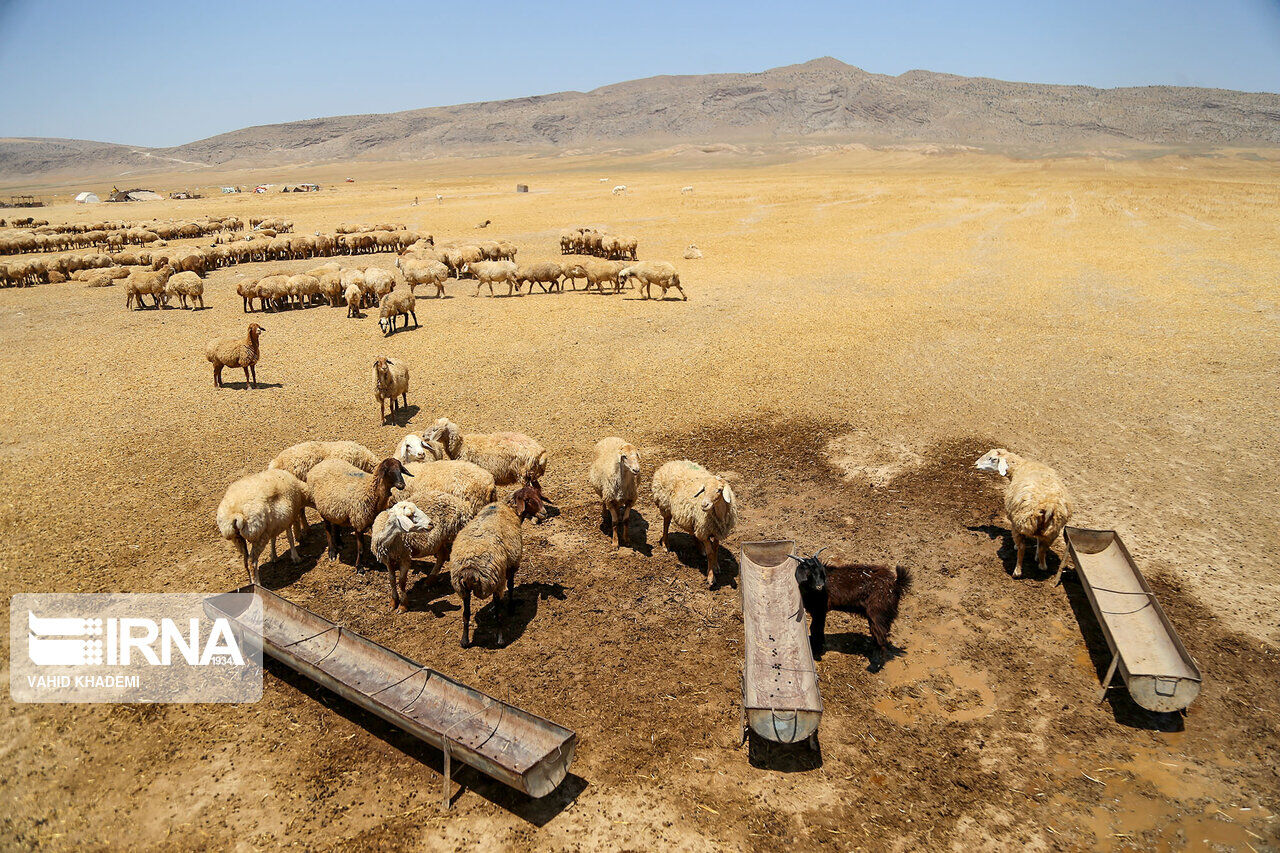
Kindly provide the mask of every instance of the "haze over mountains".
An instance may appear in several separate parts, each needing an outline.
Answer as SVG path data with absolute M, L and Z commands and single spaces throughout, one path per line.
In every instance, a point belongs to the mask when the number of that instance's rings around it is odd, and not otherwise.
M 579 92 L 379 114 L 343 116 L 252 127 L 169 148 L 149 148 L 74 140 L 0 138 L 0 177 L 35 177 L 55 173 L 98 175 L 222 167 L 249 168 L 355 159 L 390 160 L 487 153 L 589 151 L 621 146 L 636 150 L 654 149 L 684 142 L 760 144 L 806 142 L 817 144 L 919 142 L 986 147 L 1030 153 L 1082 153 L 1168 146 L 1196 148 L 1280 146 L 1280 94 L 1166 86 L 1109 89 L 1011 82 L 914 70 L 895 77 L 869 73 L 829 57 L 758 73 L 652 77 Z

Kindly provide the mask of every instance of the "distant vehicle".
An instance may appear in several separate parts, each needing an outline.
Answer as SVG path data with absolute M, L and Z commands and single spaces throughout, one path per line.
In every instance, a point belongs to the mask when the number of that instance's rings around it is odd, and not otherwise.
M 349 177 L 345 179 L 345 182 L 350 183 L 355 183 L 354 178 Z

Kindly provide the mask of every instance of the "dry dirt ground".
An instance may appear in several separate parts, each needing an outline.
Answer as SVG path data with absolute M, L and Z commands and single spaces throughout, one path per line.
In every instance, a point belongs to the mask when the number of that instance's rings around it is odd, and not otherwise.
M 0 591 L 222 591 L 246 582 L 212 520 L 226 485 L 300 439 L 350 437 L 382 451 L 444 414 L 471 430 L 523 429 L 553 452 L 545 486 L 561 513 L 528 531 L 512 642 L 496 649 L 490 610 L 480 613 L 479 648 L 458 649 L 459 605 L 444 583 L 416 580 L 408 615 L 388 612 L 384 578 L 321 557 L 322 531 L 312 529 L 301 565 L 268 564 L 263 580 L 286 596 L 430 666 L 577 730 L 580 743 L 570 779 L 549 797 L 533 802 L 467 769 L 450 812 L 438 811 L 440 754 L 272 664 L 261 703 L 245 706 L 14 706 L 0 713 L 0 845 L 11 848 L 454 849 L 1050 849 L 1265 850 L 1280 847 L 1280 631 L 1275 614 L 1280 446 L 1276 341 L 1280 325 L 1277 170 L 1269 155 L 1116 162 L 860 153 L 788 163 L 636 160 L 461 161 L 158 180 L 156 184 L 334 180 L 326 192 L 41 211 L 51 219 L 283 213 L 308 232 L 344 221 L 402 221 L 444 237 L 473 235 L 476 221 L 519 244 L 521 259 L 555 256 L 559 228 L 588 223 L 639 236 L 642 257 L 674 259 L 690 294 L 688 303 L 574 293 L 491 299 L 451 283 L 448 299 L 419 301 L 420 328 L 382 339 L 373 318 L 347 320 L 344 309 L 316 308 L 266 315 L 260 389 L 213 388 L 203 342 L 246 323 L 233 283 L 277 265 L 241 266 L 209 275 L 206 311 L 125 311 L 122 289 L 56 285 L 0 292 Z M 872 672 L 864 620 L 840 615 L 819 670 L 825 707 L 819 754 L 737 745 L 741 628 L 733 555 L 742 540 L 793 536 L 804 550 L 836 543 L 859 557 L 911 566 L 917 581 L 894 632 L 902 653 Z M 1035 571 L 1015 582 L 998 484 L 971 462 L 997 444 L 1054 464 L 1077 496 L 1077 524 L 1119 528 L 1205 674 L 1204 691 L 1185 717 L 1146 714 L 1117 689 L 1105 705 L 1094 700 L 1106 648 L 1074 577 L 1059 589 Z M 635 550 L 611 550 L 584 477 L 591 444 L 615 432 L 638 443 L 646 471 L 686 455 L 733 476 L 743 515 L 709 592 L 686 537 L 675 555 L 657 549 L 657 513 L 642 501 Z M 370 364 L 382 352 L 408 361 L 413 373 L 406 424 L 379 427 Z M 700 262 L 679 259 L 689 242 L 705 251 Z

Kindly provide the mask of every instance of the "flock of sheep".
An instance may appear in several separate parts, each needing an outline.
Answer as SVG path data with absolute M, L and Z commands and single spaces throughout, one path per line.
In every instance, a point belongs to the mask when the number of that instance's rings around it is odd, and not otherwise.
M 391 608 L 407 611 L 407 579 L 412 559 L 433 561 L 428 580 L 444 568 L 463 605 L 462 647 L 470 646 L 470 598 L 506 600 L 509 617 L 515 578 L 523 553 L 522 521 L 531 518 L 541 521 L 546 514 L 541 482 L 547 468 L 547 452 L 539 442 L 520 432 L 466 433 L 445 417 L 421 434 L 407 434 L 393 453 L 382 458 L 354 441 L 306 442 L 285 449 L 262 470 L 230 485 L 216 513 L 221 535 L 236 545 L 252 584 L 260 583 L 259 560 L 267 546 L 276 559 L 275 538 L 287 536 L 292 560 L 299 561 L 296 545 L 307 529 L 307 509 L 315 510 L 325 527 L 328 559 L 339 559 L 342 531 L 353 533 L 355 570 L 363 573 L 364 534 L 371 536 L 369 550 L 388 572 Z M 690 460 L 666 462 L 653 476 L 652 497 L 664 523 L 661 544 L 668 549 L 671 524 L 695 536 L 706 554 L 708 586 L 713 586 L 719 546 L 736 525 L 736 499 L 729 482 Z M 639 492 L 640 464 L 638 448 L 621 438 L 611 436 L 598 442 L 586 478 L 599 497 L 618 548 L 627 543 L 626 526 Z M 499 618 L 498 643 L 503 644 L 503 623 Z M 378 383 L 387 360 L 379 359 Z

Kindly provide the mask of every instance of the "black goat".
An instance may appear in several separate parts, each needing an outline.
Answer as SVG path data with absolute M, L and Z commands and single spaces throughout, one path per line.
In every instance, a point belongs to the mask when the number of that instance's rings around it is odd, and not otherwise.
M 911 587 L 912 577 L 908 569 L 900 566 L 895 569 L 886 566 L 836 562 L 823 562 L 818 558 L 820 551 L 807 558 L 797 558 L 796 579 L 800 590 L 803 610 L 811 615 L 810 645 L 815 658 L 820 658 L 825 650 L 825 626 L 827 611 L 832 610 L 857 613 L 867 618 L 871 635 L 877 647 L 876 666 L 882 665 L 889 649 L 889 633 L 897 616 L 901 598 Z M 797 621 L 803 618 L 801 611 L 796 614 Z

